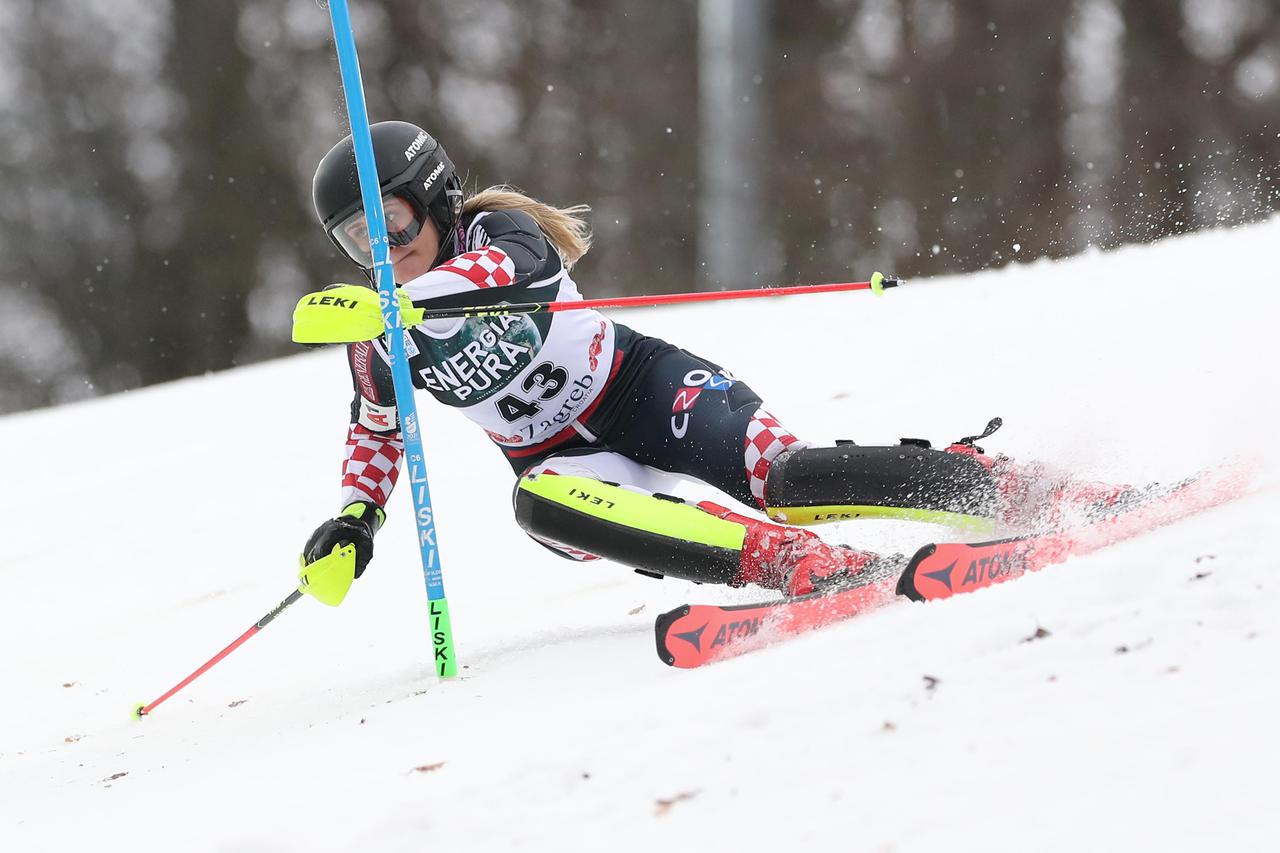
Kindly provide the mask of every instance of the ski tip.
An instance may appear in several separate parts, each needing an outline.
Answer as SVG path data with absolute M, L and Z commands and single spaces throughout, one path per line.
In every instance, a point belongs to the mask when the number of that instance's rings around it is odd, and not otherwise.
M 131 713 L 131 717 L 136 720 L 141 720 L 146 714 L 146 702 L 140 702 L 134 706 Z

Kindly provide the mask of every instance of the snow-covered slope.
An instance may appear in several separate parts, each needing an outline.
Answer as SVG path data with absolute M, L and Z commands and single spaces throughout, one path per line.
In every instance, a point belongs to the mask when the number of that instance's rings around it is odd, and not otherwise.
M 725 601 L 748 594 L 643 578 L 613 565 L 570 566 L 527 541 L 510 519 L 507 465 L 462 418 L 422 400 L 447 587 L 465 676 L 447 684 L 431 678 L 423 587 L 405 494 L 397 494 L 371 570 L 336 611 L 306 599 L 144 722 L 129 719 L 133 703 L 152 699 L 250 625 L 290 590 L 298 548 L 315 524 L 336 510 L 338 460 L 350 392 L 340 352 L 333 350 L 107 399 L 0 420 L 3 465 L 0 627 L 0 850 L 377 851 L 775 849 L 1261 849 L 1277 839 L 1280 595 L 1273 520 L 1280 507 L 1275 456 L 1264 456 L 1249 497 L 1150 535 L 984 593 L 930 605 L 904 605 L 699 671 L 672 671 L 655 658 L 652 617 L 685 601 Z M 1007 425 L 987 446 L 1022 458 L 1044 458 L 1092 476 L 1137 481 L 1177 475 L 1236 452 L 1264 452 L 1278 429 L 1275 255 L 1280 219 L 1255 226 L 979 275 L 917 283 L 877 299 L 861 294 L 629 313 L 619 319 L 720 361 L 748 380 L 791 429 L 810 439 L 957 438 L 1001 414 Z M 943 531 L 871 523 L 824 531 L 840 540 L 902 550 Z

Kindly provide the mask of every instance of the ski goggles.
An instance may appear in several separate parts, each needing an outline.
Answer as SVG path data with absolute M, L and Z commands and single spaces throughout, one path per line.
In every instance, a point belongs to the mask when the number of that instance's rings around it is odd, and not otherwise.
M 367 269 L 372 268 L 373 262 L 367 222 L 362 206 L 330 228 L 330 237 L 354 262 Z M 419 236 L 426 216 L 419 216 L 414 207 L 407 199 L 398 195 L 390 194 L 382 197 L 389 246 L 406 246 Z

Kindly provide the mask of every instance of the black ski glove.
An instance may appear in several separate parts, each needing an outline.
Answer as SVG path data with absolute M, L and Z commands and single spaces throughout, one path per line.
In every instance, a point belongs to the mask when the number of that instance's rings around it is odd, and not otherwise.
M 310 563 L 330 554 L 335 546 L 350 543 L 356 547 L 355 577 L 360 577 L 373 556 L 373 537 L 385 520 L 385 512 L 373 502 L 354 502 L 346 507 L 338 517 L 326 521 L 315 530 L 306 543 L 303 554 L 306 562 Z

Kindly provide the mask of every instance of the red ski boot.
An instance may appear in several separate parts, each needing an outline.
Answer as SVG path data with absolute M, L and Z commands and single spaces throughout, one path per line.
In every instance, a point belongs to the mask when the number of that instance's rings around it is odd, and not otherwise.
M 993 434 L 1003 421 L 993 417 L 982 434 L 961 439 L 946 448 L 947 452 L 971 456 L 992 472 L 998 491 L 998 520 L 1012 533 L 1024 533 L 1059 529 L 1100 520 L 1123 510 L 1142 494 L 1132 486 L 1080 480 L 1040 462 L 1018 463 L 1003 454 L 988 456 L 975 442 Z
M 718 517 L 743 525 L 746 533 L 741 552 L 739 575 L 731 585 L 739 586 L 751 583 L 770 589 L 779 590 L 789 597 L 798 597 L 855 583 L 854 578 L 882 565 L 884 558 L 874 553 L 828 544 L 810 531 L 775 524 L 741 515 L 711 502 L 701 502 L 700 508 Z

